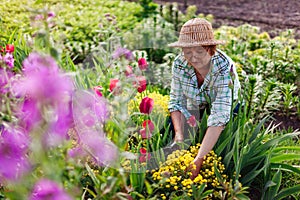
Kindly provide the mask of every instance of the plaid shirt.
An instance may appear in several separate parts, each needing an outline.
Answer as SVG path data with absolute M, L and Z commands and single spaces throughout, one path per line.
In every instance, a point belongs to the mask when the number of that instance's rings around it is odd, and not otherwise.
M 234 99 L 237 99 L 240 86 L 234 63 L 224 52 L 218 50 L 211 59 L 211 64 L 210 71 L 206 76 L 203 83 L 199 89 L 198 86 L 196 74 L 193 67 L 189 65 L 186 59 L 184 58 L 183 53 L 179 54 L 174 60 L 172 68 L 172 81 L 171 86 L 170 99 L 168 107 L 170 112 L 179 111 L 188 119 L 192 116 L 188 110 L 196 110 L 205 105 L 208 104 L 210 105 L 211 114 L 208 118 L 208 126 L 220 126 L 224 125 L 229 121 L 232 102 L 232 90 L 229 86 L 232 82 L 232 78 L 230 74 L 230 70 L 235 75 L 234 86 Z

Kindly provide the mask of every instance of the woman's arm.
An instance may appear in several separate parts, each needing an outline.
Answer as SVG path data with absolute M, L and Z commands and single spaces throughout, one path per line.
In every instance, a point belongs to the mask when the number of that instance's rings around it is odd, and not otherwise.
M 184 139 L 183 132 L 184 122 L 184 118 L 183 114 L 179 111 L 175 111 L 171 113 L 172 122 L 174 127 L 175 135 L 174 141 L 177 142 L 182 142 Z
M 224 126 L 220 126 L 216 127 L 208 127 L 208 128 L 204 137 L 201 145 L 197 155 L 194 160 L 198 160 L 202 158 L 212 150 L 218 139 L 221 133 L 224 128 Z
M 201 168 L 203 161 L 204 156 L 208 154 L 213 148 L 217 141 L 220 135 L 224 128 L 224 126 L 211 126 L 210 128 L 209 126 L 204 137 L 198 153 L 193 162 L 196 166 L 196 168 L 191 170 L 192 174 L 191 179 L 194 179 L 198 174 Z

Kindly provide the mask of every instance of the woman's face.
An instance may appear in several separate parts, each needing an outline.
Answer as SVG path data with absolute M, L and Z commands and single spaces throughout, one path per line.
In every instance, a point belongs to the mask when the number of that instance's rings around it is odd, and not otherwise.
M 186 47 L 182 48 L 184 55 L 185 58 L 193 67 L 198 68 L 202 68 L 207 67 L 210 61 L 211 57 L 205 48 L 201 47 Z

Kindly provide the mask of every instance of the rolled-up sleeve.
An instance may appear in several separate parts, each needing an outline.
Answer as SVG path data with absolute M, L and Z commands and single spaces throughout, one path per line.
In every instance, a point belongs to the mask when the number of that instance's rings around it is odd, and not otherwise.
M 183 92 L 181 79 L 182 75 L 182 73 L 180 73 L 180 69 L 178 69 L 176 62 L 174 62 L 172 68 L 172 78 L 170 96 L 170 100 L 168 106 L 170 113 L 175 111 L 179 111 L 184 115 L 186 119 L 189 119 L 191 115 L 187 109 L 187 100 Z
M 229 73 L 230 72 L 226 70 L 226 72 L 222 74 L 219 74 L 216 81 L 214 85 L 216 93 L 215 99 L 213 101 L 211 107 L 211 113 L 209 117 L 208 118 L 208 126 L 223 126 L 227 124 L 229 122 L 232 103 L 232 90 L 229 86 L 231 83 L 231 78 Z

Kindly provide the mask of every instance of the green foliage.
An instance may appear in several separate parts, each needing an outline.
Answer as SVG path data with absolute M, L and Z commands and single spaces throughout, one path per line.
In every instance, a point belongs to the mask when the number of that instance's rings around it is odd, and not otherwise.
M 141 13 L 136 16 L 141 16 L 143 18 L 147 18 L 151 16 L 152 15 L 157 13 L 157 9 L 158 5 L 154 3 L 153 4 L 153 0 L 138 0 L 139 3 L 143 9 Z
M 70 2 L 65 0 L 61 1 L 57 0 L 51 1 L 46 0 L 42 1 L 29 1 L 25 0 L 21 1 L 13 0 L 11 1 L 5 1 L 0 4 L 0 19 L 1 17 L 0 27 L 8 32 L 17 29 L 22 34 L 27 34 L 31 35 L 34 33 L 34 29 L 30 25 L 35 21 L 34 19 L 36 15 L 41 13 L 43 10 L 55 12 L 55 27 L 52 28 L 52 37 L 58 42 L 62 43 L 76 62 L 82 62 L 85 57 L 90 53 L 91 49 L 96 48 L 99 44 L 113 34 L 122 31 L 131 30 L 139 20 L 138 16 L 142 11 L 142 7 L 135 3 L 118 0 L 111 1 L 101 0 L 95 1 L 91 0 L 87 1 L 78 0 Z M 105 17 L 105 13 L 110 13 L 111 16 Z

